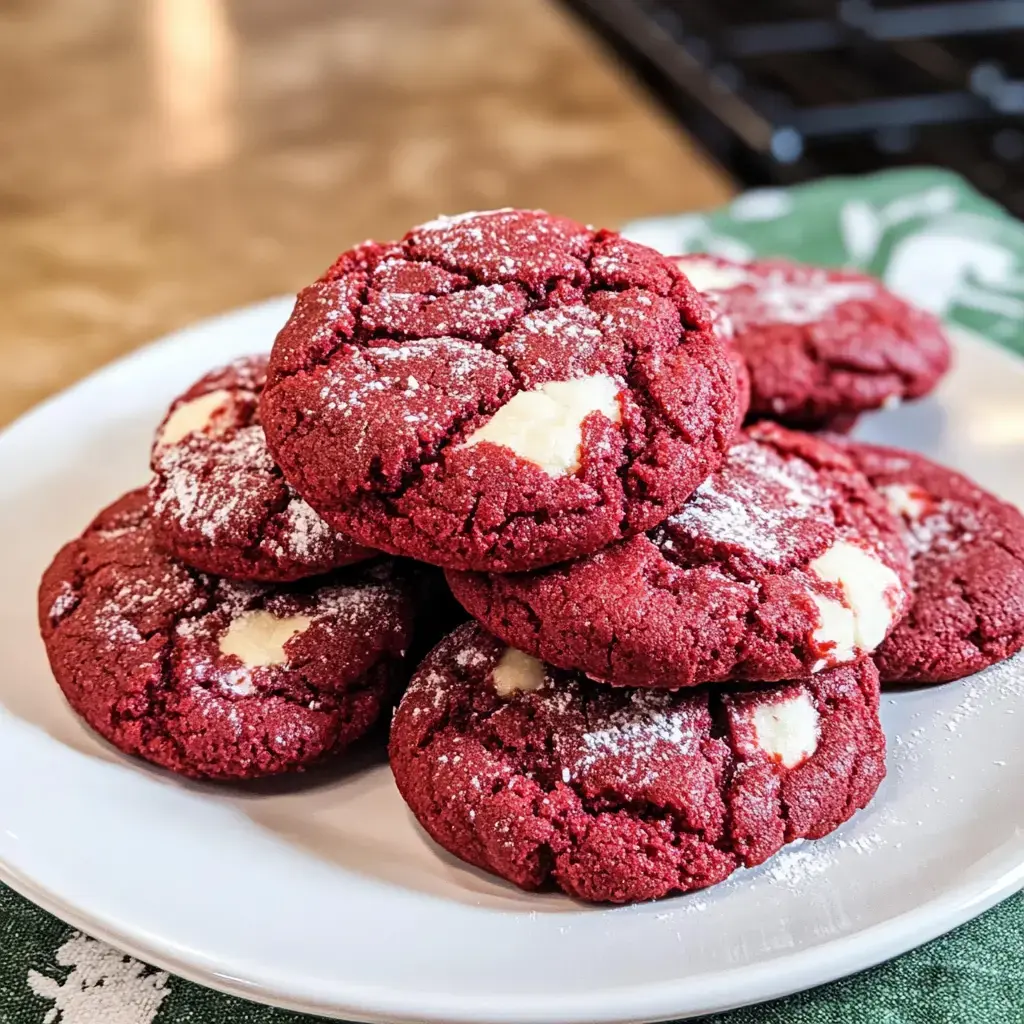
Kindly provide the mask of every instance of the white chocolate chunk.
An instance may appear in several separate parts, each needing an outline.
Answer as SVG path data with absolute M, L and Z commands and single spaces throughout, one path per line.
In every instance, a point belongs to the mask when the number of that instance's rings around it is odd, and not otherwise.
M 288 659 L 284 646 L 289 640 L 305 631 L 313 621 L 310 617 L 301 615 L 279 618 L 264 610 L 255 610 L 243 614 L 233 620 L 225 634 L 220 638 L 219 647 L 223 654 L 236 656 L 249 668 L 286 664 Z
M 889 484 L 878 488 L 889 507 L 890 511 L 898 516 L 902 516 L 912 522 L 919 521 L 927 511 L 929 506 L 929 495 L 919 487 L 897 484 Z
M 810 563 L 810 569 L 823 580 L 838 584 L 853 615 L 853 646 L 856 653 L 866 653 L 874 650 L 884 639 L 894 619 L 894 596 L 900 594 L 902 587 L 899 577 L 893 570 L 860 546 L 839 540 L 823 554 Z M 831 663 L 851 659 L 840 657 L 849 640 L 844 626 L 840 630 L 838 615 L 831 615 L 827 625 L 823 614 L 822 624 L 814 634 L 819 643 L 834 639 L 837 646 L 830 658 Z
M 731 289 L 748 282 L 748 276 L 743 267 L 721 266 L 707 259 L 686 257 L 676 260 L 676 266 L 683 272 L 695 289 L 700 292 Z
M 224 389 L 217 389 L 181 405 L 168 418 L 160 434 L 158 441 L 159 445 L 172 445 L 179 442 L 192 432 L 202 430 L 211 422 L 216 411 L 232 401 L 232 393 Z
M 547 474 L 554 477 L 571 474 L 578 470 L 583 421 L 593 412 L 599 412 L 616 424 L 620 422 L 619 387 L 612 377 L 600 374 L 571 380 L 551 382 L 531 391 L 519 392 L 484 424 L 465 440 L 464 446 L 469 447 L 485 441 L 511 449 L 518 456 L 537 465 Z
M 819 659 L 812 668 L 812 672 L 818 672 L 831 665 L 841 664 L 854 660 L 857 652 L 856 637 L 856 624 L 853 610 L 838 602 L 813 591 L 809 595 L 817 607 L 819 614 L 819 624 L 813 633 L 813 640 L 821 646 L 833 645 L 829 648 L 827 658 Z
M 507 648 L 492 671 L 493 686 L 499 696 L 507 697 L 517 692 L 532 692 L 542 687 L 546 677 L 544 665 L 541 661 L 513 648 Z
M 757 705 L 753 715 L 753 723 L 758 747 L 788 768 L 795 768 L 816 752 L 819 735 L 819 718 L 817 710 L 806 691 L 801 691 L 796 695 L 784 701 Z

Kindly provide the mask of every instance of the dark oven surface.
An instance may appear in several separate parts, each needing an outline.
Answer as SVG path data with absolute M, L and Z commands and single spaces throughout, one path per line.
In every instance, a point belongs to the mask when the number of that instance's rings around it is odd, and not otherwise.
M 943 0 L 925 3 L 906 0 L 613 0 L 563 0 L 615 48 L 681 122 L 744 184 L 789 183 L 828 173 L 855 173 L 896 165 L 937 164 L 956 170 L 1019 216 L 1024 216 L 1024 0 Z

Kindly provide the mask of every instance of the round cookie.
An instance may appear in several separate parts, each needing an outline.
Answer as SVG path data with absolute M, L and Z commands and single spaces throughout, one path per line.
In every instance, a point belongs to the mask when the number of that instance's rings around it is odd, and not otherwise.
M 674 511 L 720 461 L 741 415 L 737 382 L 724 346 L 711 330 L 711 312 L 670 261 L 645 247 L 544 212 L 501 210 L 441 219 L 415 228 L 398 243 L 368 243 L 343 255 L 322 279 L 300 293 L 290 319 L 276 339 L 260 408 L 270 450 L 292 484 L 329 522 L 369 546 L 447 567 L 497 571 L 527 570 L 593 551 L 618 538 L 648 529 Z
M 265 383 L 267 358 L 261 355 L 240 359 L 203 377 L 172 404 L 155 436 L 150 460 L 154 476 L 150 486 L 154 531 L 159 544 L 175 557 L 203 571 L 232 578 L 282 582 L 319 574 L 377 555 L 328 525 L 286 482 L 268 450 L 259 417 L 258 400 Z
M 964 476 L 912 452 L 853 443 L 842 446 L 903 521 L 914 570 L 913 602 L 906 616 L 874 655 L 883 681 L 937 683 L 958 679 L 1005 659 L 1024 647 L 1024 519 L 1019 510 L 985 491 Z
M 950 367 L 950 345 L 937 318 L 892 295 L 878 280 L 857 273 L 813 267 L 774 258 L 743 264 L 705 254 L 672 258 L 713 308 L 720 335 L 730 336 L 747 361 L 751 377 L 750 419 L 771 418 L 802 429 L 820 429 L 836 416 L 844 417 L 926 395 Z
M 885 739 L 878 719 L 878 674 L 870 659 L 822 673 L 806 681 L 759 688 L 738 685 L 667 692 L 610 689 L 549 667 L 503 644 L 472 623 L 460 627 L 431 653 L 414 677 L 393 719 L 389 755 L 398 789 L 425 830 L 445 850 L 526 890 L 554 887 L 582 900 L 621 903 L 648 900 L 719 883 L 739 867 L 759 865 L 789 842 L 826 836 L 868 803 L 885 774 Z
M 239 780 L 297 770 L 342 750 L 372 727 L 393 695 L 412 630 L 413 600 L 408 586 L 391 563 L 375 563 L 324 579 L 285 586 L 217 580 L 174 561 L 155 547 L 145 490 L 127 494 L 99 515 L 80 537 L 63 547 L 45 573 L 39 591 L 39 623 L 53 672 L 72 708 L 116 748 L 186 776 Z
M 866 656 L 884 640 L 909 604 L 910 564 L 898 524 L 874 490 L 844 455 L 820 439 L 765 422 L 740 435 L 722 466 L 677 513 L 650 532 L 612 545 L 593 555 L 535 573 L 506 575 L 448 572 L 450 586 L 468 611 L 501 639 L 560 668 L 581 670 L 597 680 L 618 685 L 670 689 L 729 679 L 774 680 L 798 678 Z

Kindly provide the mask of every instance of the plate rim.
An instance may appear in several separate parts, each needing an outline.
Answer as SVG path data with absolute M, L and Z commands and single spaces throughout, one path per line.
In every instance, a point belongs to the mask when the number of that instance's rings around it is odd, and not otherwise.
M 197 984 L 238 997 L 295 1011 L 358 1021 L 450 1021 L 462 1024 L 536 1024 L 553 1020 L 569 1024 L 616 1024 L 627 1021 L 653 1021 L 718 1012 L 779 998 L 850 975 L 905 953 L 954 929 L 1024 888 L 1024 847 L 1004 843 L 991 864 L 897 916 L 776 960 L 718 971 L 702 977 L 609 987 L 582 995 L 502 995 L 500 1005 L 494 998 L 400 987 L 360 987 L 345 979 L 333 979 L 330 997 L 300 983 L 291 985 L 246 976 L 245 971 L 219 972 L 198 955 L 191 958 L 176 953 L 165 940 L 147 937 L 113 916 L 93 913 L 40 885 L 0 857 L 0 880 L 31 902 L 83 932 L 149 964 Z M 124 372 L 161 349 L 187 342 L 189 336 L 286 310 L 292 296 L 278 296 L 204 318 L 164 335 L 101 367 L 26 411 L 0 431 L 0 450 L 14 433 L 106 374 Z M 997 349 L 1011 359 L 1021 359 L 1017 353 L 959 325 L 953 325 L 958 335 Z M 0 703 L 0 720 L 10 714 Z
M 27 879 L 0 860 L 0 880 L 28 900 L 82 932 L 148 964 L 203 987 L 281 1009 L 370 1024 L 416 1024 L 420 1022 L 463 1024 L 622 1024 L 686 1019 L 768 1002 L 854 975 L 919 947 L 958 928 L 1024 888 L 1024 858 L 1009 858 L 1005 870 L 991 872 L 993 881 L 952 888 L 894 918 L 785 958 L 785 975 L 775 961 L 711 974 L 699 1002 L 693 1002 L 693 979 L 604 989 L 587 997 L 526 996 L 511 1004 L 506 995 L 501 1006 L 481 1015 L 479 998 L 449 995 L 442 1006 L 437 992 L 397 991 L 367 990 L 360 999 L 359 990 L 342 982 L 349 992 L 345 1004 L 334 998 L 330 1002 L 253 979 L 211 971 L 77 909 Z M 745 980 L 743 998 L 722 995 L 737 992 L 733 977 L 756 975 L 756 983 Z M 365 998 L 371 991 L 385 996 L 372 1007 Z M 422 1008 L 431 1001 L 438 1003 L 428 1014 Z M 680 1010 L 689 988 L 690 1005 Z M 779 986 L 777 979 L 784 976 L 788 981 Z

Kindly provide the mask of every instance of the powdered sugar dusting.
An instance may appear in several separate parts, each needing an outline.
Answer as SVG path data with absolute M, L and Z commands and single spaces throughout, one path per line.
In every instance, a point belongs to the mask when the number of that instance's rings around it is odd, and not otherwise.
M 589 308 L 581 305 L 576 305 L 566 308 L 556 307 L 544 310 L 539 310 L 524 317 L 521 324 L 521 331 L 527 335 L 542 335 L 576 343 L 583 341 L 598 341 L 603 337 L 600 329 L 601 317 Z
M 916 519 L 904 520 L 905 532 L 904 537 L 911 556 L 916 558 L 926 554 L 935 555 L 955 555 L 964 544 L 968 544 L 976 538 L 982 527 L 973 511 L 960 503 L 947 500 L 943 500 L 936 503 L 929 513 Z
M 657 765 L 695 751 L 701 736 L 699 721 L 701 712 L 695 700 L 681 700 L 675 693 L 637 690 L 631 691 L 626 704 L 591 723 L 600 726 L 582 734 L 580 753 L 572 768 L 573 775 L 585 772 L 608 758 L 615 758 L 617 770 L 651 780 L 656 776 Z
M 850 850 L 859 855 L 869 855 L 887 843 L 880 831 L 871 830 L 847 839 L 834 835 L 816 841 L 798 840 L 791 843 L 772 858 L 763 869 L 763 874 L 771 884 L 794 890 L 804 889 L 812 879 L 835 869 L 845 851 Z M 880 825 L 888 824 L 883 821 Z
M 791 888 L 798 888 L 804 885 L 808 879 L 815 877 L 829 870 L 833 865 L 833 858 L 827 850 L 814 848 L 810 849 L 801 847 L 794 843 L 787 848 L 781 851 L 766 865 L 765 874 L 771 882 Z
M 215 543 L 228 533 L 247 503 L 246 484 L 254 473 L 275 474 L 276 467 L 269 453 L 261 426 L 250 426 L 238 430 L 231 436 L 213 441 L 214 447 L 177 445 L 159 451 L 155 467 L 165 483 L 155 494 L 154 510 L 157 515 L 173 517 L 184 530 L 195 531 Z
M 359 364 L 354 359 L 326 374 L 319 395 L 327 411 L 346 418 L 357 415 L 384 392 L 400 391 L 410 411 L 405 421 L 436 419 L 455 412 L 467 403 L 476 403 L 477 394 L 471 376 L 486 366 L 503 365 L 497 356 L 477 344 L 450 337 L 440 337 L 435 339 L 408 342 L 397 346 L 377 346 L 361 350 Z M 442 358 L 448 370 L 443 391 L 410 371 L 414 364 L 425 362 L 434 364 Z M 431 414 L 417 409 L 428 404 L 439 407 Z
M 214 601 L 210 608 L 224 613 L 224 617 L 229 621 L 239 617 L 245 612 L 259 603 L 271 590 L 271 585 L 259 583 L 221 579 L 216 584 Z M 210 621 L 206 613 L 195 617 L 185 617 L 179 620 L 175 629 L 178 635 L 188 638 L 208 634 L 211 629 Z
M 126 618 L 125 610 L 117 601 L 108 600 L 101 603 L 95 611 L 93 622 L 99 636 L 109 647 L 117 648 L 141 645 L 144 639 L 138 629 Z
M 237 357 L 228 364 L 228 369 L 237 381 L 240 388 L 249 392 L 253 395 L 257 395 L 263 390 L 266 380 L 267 359 L 266 355 L 250 356 Z
M 585 306 L 577 304 L 569 306 L 556 306 L 529 313 L 496 344 L 498 351 L 513 362 L 524 388 L 531 388 L 546 381 L 588 376 L 598 372 L 608 372 L 607 342 L 601 326 L 605 317 Z
M 74 588 L 68 580 L 62 580 L 58 592 L 49 610 L 49 618 L 56 623 L 75 607 L 78 602 L 78 595 Z
M 318 559 L 331 549 L 332 544 L 339 535 L 301 498 L 293 494 L 283 514 L 282 528 L 275 546 L 278 557 L 285 556 L 296 561 L 310 561 Z
M 257 691 L 250 668 L 243 667 L 236 669 L 223 671 L 218 674 L 217 681 L 221 687 L 237 697 L 244 697 L 252 695 Z
M 410 234 L 417 235 L 428 232 L 446 231 L 458 225 L 464 225 L 479 218 L 500 214 L 507 214 L 519 212 L 509 206 L 492 210 L 474 211 L 467 211 L 451 215 L 441 214 L 433 220 L 428 221 L 413 228 Z
M 256 531 L 267 529 L 267 513 L 264 503 L 283 486 L 289 497 L 276 522 L 272 537 L 263 541 L 263 551 L 274 559 L 312 564 L 329 561 L 340 536 L 283 481 L 267 447 L 261 425 L 251 425 L 218 438 L 192 438 L 188 442 L 158 449 L 154 462 L 159 481 L 154 486 L 154 514 L 175 523 L 180 532 L 204 537 L 212 544 L 249 546 Z
M 1024 653 L 1018 653 L 1014 657 L 985 669 L 952 686 L 960 686 L 958 702 L 952 707 L 940 705 L 926 708 L 912 717 L 917 720 L 924 718 L 923 724 L 899 732 L 892 738 L 890 759 L 896 771 L 902 774 L 916 764 L 922 754 L 934 755 L 937 734 L 948 744 L 962 743 L 961 731 L 980 715 L 991 712 L 995 708 L 1001 708 L 1007 714 L 1013 714 L 1024 698 Z M 950 754 L 940 749 L 938 756 L 947 762 Z
M 197 699 L 212 687 L 223 696 L 244 698 L 263 693 L 276 674 L 290 669 L 287 661 L 270 661 L 254 665 L 239 664 L 233 657 L 226 661 L 223 645 L 233 626 L 253 616 L 270 614 L 284 624 L 295 623 L 297 632 L 304 632 L 314 626 L 363 635 L 391 621 L 397 592 L 386 579 L 374 580 L 370 572 L 359 582 L 323 586 L 311 593 L 312 601 L 297 606 L 289 595 L 274 585 L 222 579 L 217 584 L 212 605 L 198 616 L 181 618 L 174 631 L 181 640 L 198 646 L 190 647 L 188 657 L 180 659 L 180 671 L 193 682 Z
M 823 269 L 793 265 L 787 267 L 747 268 L 747 277 L 726 289 L 709 288 L 706 292 L 737 332 L 771 323 L 802 325 L 822 320 L 843 304 L 856 301 L 870 301 L 878 295 L 881 286 L 871 280 L 835 280 Z
M 552 217 L 540 211 L 501 209 L 438 218 L 412 230 L 403 243 L 406 251 L 419 258 L 426 256 L 430 261 L 471 276 L 479 283 L 510 282 L 514 280 L 528 289 L 540 292 L 551 278 L 581 276 L 587 272 L 584 260 L 591 238 L 590 230 L 563 218 Z
M 781 275 L 772 275 L 757 293 L 758 301 L 764 312 L 760 318 L 797 325 L 811 323 L 821 320 L 839 306 L 849 302 L 871 300 L 877 293 L 877 288 L 870 283 L 829 281 L 822 273 L 815 281 L 799 285 L 788 281 Z M 730 308 L 727 313 L 735 330 L 740 330 L 759 314 Z
M 396 591 L 393 586 L 385 582 L 377 583 L 365 582 L 357 585 L 343 584 L 324 586 L 316 591 L 316 605 L 310 613 L 314 622 L 329 621 L 333 624 L 346 627 L 367 626 L 381 622 L 394 604 Z
M 491 660 L 485 653 L 478 648 L 474 647 L 464 647 L 458 651 L 455 657 L 455 661 L 458 666 L 462 668 L 472 668 L 481 666 Z
M 791 556 L 795 534 L 792 528 L 797 522 L 812 519 L 832 520 L 826 493 L 814 469 L 798 458 L 784 459 L 767 446 L 754 441 L 747 441 L 733 446 L 720 470 L 699 488 L 680 512 L 669 518 L 659 540 L 664 551 L 675 549 L 674 532 L 689 534 L 734 547 L 767 564 L 778 565 Z
M 105 542 L 113 542 L 137 532 L 137 525 L 131 525 L 106 529 L 96 529 L 95 536 Z
M 503 284 L 493 284 L 480 286 L 465 292 L 457 293 L 457 297 L 460 301 L 460 313 L 463 318 L 469 320 L 468 327 L 486 328 L 496 321 L 503 321 L 518 312 L 519 306 L 516 300 L 515 293 Z
M 152 579 L 144 575 L 132 576 L 125 580 L 113 595 L 113 599 L 122 610 L 129 614 L 137 614 L 142 613 L 156 604 L 169 598 L 173 586 L 154 586 Z
M 522 302 L 519 292 L 510 286 L 495 282 L 437 295 L 384 289 L 374 293 L 371 304 L 362 312 L 362 324 L 371 331 L 384 331 L 390 334 L 412 334 L 422 337 L 440 337 L 455 334 L 482 338 L 500 329 L 522 310 Z

